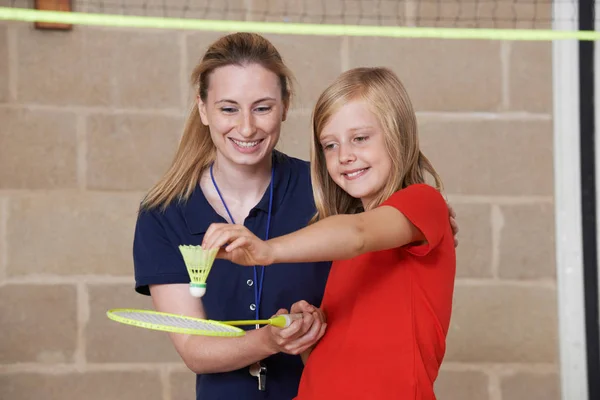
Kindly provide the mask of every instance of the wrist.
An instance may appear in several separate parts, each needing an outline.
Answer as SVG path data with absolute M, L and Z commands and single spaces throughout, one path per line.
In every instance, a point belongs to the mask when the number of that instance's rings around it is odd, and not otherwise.
M 311 353 L 314 348 L 314 345 L 313 345 L 299 355 L 304 365 L 305 364 L 306 364 Z
M 274 264 L 277 263 L 282 262 L 281 253 L 281 249 L 280 247 L 277 239 L 272 239 L 267 241 L 267 243 L 271 249 L 270 254 L 270 258 L 268 261 L 268 265 Z
M 272 340 L 272 336 L 270 332 L 270 326 L 266 326 L 261 328 L 256 331 L 258 335 L 257 335 L 260 339 L 261 347 L 268 357 L 276 354 L 280 352 L 278 345 Z

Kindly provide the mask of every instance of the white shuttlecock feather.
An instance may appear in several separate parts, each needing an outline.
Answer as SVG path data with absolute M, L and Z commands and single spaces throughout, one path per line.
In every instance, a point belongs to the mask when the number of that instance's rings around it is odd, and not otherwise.
M 184 260 L 190 279 L 190 293 L 195 297 L 202 297 L 206 291 L 206 280 L 211 269 L 218 251 L 218 249 L 205 250 L 201 246 L 185 245 L 180 245 L 179 248 Z

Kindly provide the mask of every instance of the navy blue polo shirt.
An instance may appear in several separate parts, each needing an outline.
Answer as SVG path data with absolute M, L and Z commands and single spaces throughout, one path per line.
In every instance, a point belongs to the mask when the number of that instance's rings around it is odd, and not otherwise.
M 189 283 L 190 279 L 178 248 L 179 244 L 200 245 L 210 223 L 227 221 L 214 211 L 198 185 L 187 202 L 174 202 L 164 211 L 157 209 L 140 213 L 136 226 L 133 251 L 136 286 L 136 291 L 149 296 L 149 284 Z M 288 400 L 296 395 L 303 367 L 300 357 L 280 353 L 266 359 L 267 377 L 266 392 L 258 391 L 257 378 L 250 376 L 247 368 L 230 372 L 198 375 L 196 382 L 196 399 L 206 400 L 225 399 L 277 399 Z M 273 163 L 275 167 L 272 212 L 269 237 L 277 237 L 305 227 L 315 212 L 310 179 L 309 164 L 305 161 L 290 157 L 279 152 L 273 152 Z M 294 302 L 304 300 L 318 307 L 321 303 L 331 263 L 298 263 L 269 266 L 265 268 L 259 318 L 269 318 L 281 308 L 289 309 Z M 207 279 L 207 290 L 202 299 L 207 318 L 217 320 L 255 319 L 255 285 L 252 267 L 239 266 L 226 260 L 216 260 Z M 260 238 L 265 238 L 269 200 L 269 189 L 260 201 L 252 210 L 244 222 L 245 226 Z M 260 280 L 260 267 L 256 273 Z M 251 326 L 244 329 L 255 329 Z

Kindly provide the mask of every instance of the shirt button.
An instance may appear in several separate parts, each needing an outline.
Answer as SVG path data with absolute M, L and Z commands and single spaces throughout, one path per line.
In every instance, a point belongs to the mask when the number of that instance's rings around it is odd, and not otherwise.
M 252 286 L 253 284 L 253 280 L 249 279 L 248 281 L 247 279 L 247 284 L 248 286 Z
M 249 308 L 251 309 L 249 310 L 255 311 L 256 307 L 256 306 L 255 304 L 251 304 Z

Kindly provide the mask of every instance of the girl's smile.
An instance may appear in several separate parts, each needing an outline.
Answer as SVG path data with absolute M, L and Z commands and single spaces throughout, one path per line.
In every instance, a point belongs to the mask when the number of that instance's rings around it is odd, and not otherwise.
M 365 207 L 375 197 L 380 193 L 389 179 L 392 163 L 385 145 L 383 128 L 375 114 L 371 112 L 368 104 L 361 100 L 355 100 L 347 103 L 334 113 L 323 129 L 320 137 L 320 141 L 325 157 L 328 172 L 335 183 L 352 197 L 360 199 Z

